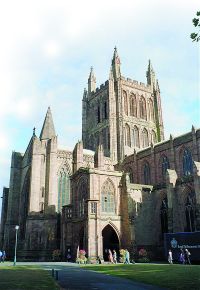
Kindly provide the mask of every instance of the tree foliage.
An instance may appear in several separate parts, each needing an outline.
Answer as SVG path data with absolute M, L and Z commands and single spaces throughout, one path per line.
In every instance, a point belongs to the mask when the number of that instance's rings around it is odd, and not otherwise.
M 194 27 L 197 27 L 195 28 L 199 30 L 196 32 L 191 33 L 190 38 L 194 41 L 198 42 L 200 39 L 200 33 L 199 35 L 200 31 L 200 11 L 196 11 L 198 12 L 196 14 L 197 18 L 195 18 L 192 20 Z

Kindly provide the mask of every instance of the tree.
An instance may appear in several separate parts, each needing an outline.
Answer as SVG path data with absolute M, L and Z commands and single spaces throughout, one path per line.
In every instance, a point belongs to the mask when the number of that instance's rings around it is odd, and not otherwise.
M 191 33 L 190 37 L 193 41 L 194 43 L 194 41 L 198 42 L 200 39 L 200 33 L 199 35 L 200 31 L 200 11 L 197 11 L 196 16 L 199 18 L 194 18 L 192 21 L 194 26 L 198 29 L 199 29 L 196 34 L 196 32 Z

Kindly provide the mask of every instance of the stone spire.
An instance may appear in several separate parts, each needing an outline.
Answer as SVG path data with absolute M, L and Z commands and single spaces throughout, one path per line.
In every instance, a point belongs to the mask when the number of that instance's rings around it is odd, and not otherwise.
M 95 78 L 93 67 L 91 67 L 90 72 L 90 74 L 88 80 L 88 94 L 90 94 L 96 90 L 96 76 Z
M 112 68 L 114 79 L 116 80 L 121 76 L 120 67 L 120 59 L 118 55 L 117 49 L 115 46 L 114 51 L 112 62 Z
M 49 106 L 48 108 L 45 119 L 43 125 L 40 136 L 41 141 L 42 140 L 47 139 L 51 139 L 51 138 L 56 136 L 54 127 L 53 120 L 50 108 Z
M 146 74 L 147 80 L 147 84 L 151 86 L 155 89 L 156 84 L 155 73 L 152 66 L 150 59 L 149 61 L 148 68 Z

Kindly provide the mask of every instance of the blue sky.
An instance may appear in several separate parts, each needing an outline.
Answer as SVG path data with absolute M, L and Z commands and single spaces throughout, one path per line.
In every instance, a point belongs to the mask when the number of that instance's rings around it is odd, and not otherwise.
M 12 150 L 24 152 L 32 134 L 32 128 L 36 126 L 36 134 L 39 135 L 48 106 L 51 107 L 59 144 L 68 148 L 73 148 L 78 139 L 81 139 L 81 101 L 84 88 L 87 84 L 90 66 L 94 67 L 98 86 L 108 78 L 113 50 L 116 44 L 121 60 L 121 70 L 123 75 L 142 82 L 146 82 L 146 72 L 149 58 L 151 60 L 161 88 L 163 114 L 166 139 L 171 133 L 175 136 L 191 130 L 192 124 L 200 128 L 199 51 L 199 44 L 191 42 L 189 35 L 194 31 L 192 20 L 199 9 L 197 1 L 162 1 L 154 0 L 148 1 L 142 0 L 104 1 L 87 0 L 81 1 L 45 1 L 15 1 L 7 0 L 0 6 L 0 33 L 1 37 L 0 56 L 0 95 L 1 99 L 0 108 L 0 187 L 9 186 L 10 159 Z

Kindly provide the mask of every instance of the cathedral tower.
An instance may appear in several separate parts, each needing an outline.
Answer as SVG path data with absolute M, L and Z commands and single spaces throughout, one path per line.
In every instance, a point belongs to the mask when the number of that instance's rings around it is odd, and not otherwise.
M 147 73 L 147 84 L 123 77 L 121 73 L 121 62 L 116 47 L 115 47 L 108 81 L 101 85 L 96 90 L 96 79 L 94 75 L 93 69 L 91 69 L 88 81 L 88 93 L 85 89 L 82 102 L 83 106 L 82 117 L 82 136 L 84 148 L 90 149 L 94 151 L 99 144 L 103 145 L 105 156 L 110 156 L 114 163 L 122 162 L 125 156 L 132 154 L 136 150 L 150 146 L 150 144 L 164 140 L 164 133 L 162 117 L 161 100 L 159 86 L 151 62 L 149 61 Z

